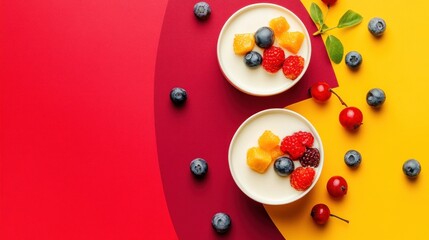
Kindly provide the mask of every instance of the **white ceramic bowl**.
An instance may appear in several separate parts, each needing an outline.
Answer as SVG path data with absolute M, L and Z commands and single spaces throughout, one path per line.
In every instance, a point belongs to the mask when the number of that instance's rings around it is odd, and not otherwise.
M 230 171 L 235 182 L 242 192 L 252 199 L 263 204 L 274 205 L 288 204 L 297 200 L 305 196 L 314 186 L 317 182 L 321 174 L 324 162 L 324 152 L 322 142 L 318 133 L 312 124 L 305 118 L 301 115 L 293 111 L 281 108 L 274 108 L 261 111 L 253 115 L 243 122 L 237 130 L 230 143 L 228 156 Z M 281 139 L 298 131 L 306 131 L 311 133 L 314 137 L 314 142 L 313 147 L 318 148 L 320 152 L 320 164 L 315 168 L 316 174 L 312 184 L 306 191 L 296 191 L 290 184 L 290 176 L 284 177 L 280 176 L 276 173 L 272 163 L 265 173 L 258 173 L 252 170 L 247 164 L 246 157 L 248 149 L 258 145 L 258 139 L 265 130 L 269 130 L 280 137 Z M 300 166 L 299 161 L 294 161 L 295 168 Z
M 291 11 L 281 6 L 267 3 L 257 3 L 242 8 L 236 12 L 227 20 L 222 29 L 219 36 L 217 46 L 217 56 L 220 67 L 226 79 L 235 87 L 239 90 L 245 93 L 256 96 L 269 96 L 281 93 L 291 88 L 300 80 L 307 70 L 311 57 L 311 39 L 305 26 L 301 20 Z M 284 16 L 290 25 L 289 31 L 299 31 L 304 33 L 304 41 L 297 55 L 304 57 L 304 68 L 301 74 L 294 80 L 287 79 L 281 70 L 274 74 L 267 72 L 260 66 L 254 69 L 247 67 L 243 61 L 244 56 L 236 55 L 233 49 L 233 42 L 235 34 L 246 33 L 253 33 L 261 27 L 268 26 L 270 20 L 280 16 Z M 264 50 L 256 46 L 254 50 L 262 54 Z M 293 54 L 285 50 L 286 57 Z M 273 44 L 278 47 L 277 41 Z

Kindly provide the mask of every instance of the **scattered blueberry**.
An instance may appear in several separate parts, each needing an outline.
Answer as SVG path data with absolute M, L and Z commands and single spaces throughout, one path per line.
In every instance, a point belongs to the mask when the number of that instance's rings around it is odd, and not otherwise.
M 182 105 L 187 99 L 187 93 L 185 89 L 178 87 L 174 87 L 170 92 L 170 98 L 173 103 L 177 105 Z
M 350 150 L 345 153 L 344 158 L 345 164 L 350 167 L 355 168 L 359 166 L 361 164 L 362 158 L 361 154 L 357 151 L 355 150 Z
M 419 174 L 421 170 L 421 166 L 419 162 L 417 160 L 413 159 L 408 159 L 410 160 L 405 161 L 403 165 L 403 171 L 405 174 L 406 175 L 411 178 L 416 178 Z
M 225 233 L 230 229 L 231 225 L 231 219 L 229 215 L 225 213 L 220 212 L 215 214 L 212 219 L 212 226 L 215 230 L 216 232 L 221 233 Z
M 359 52 L 355 51 L 351 51 L 347 53 L 345 57 L 345 62 L 347 66 L 353 69 L 355 69 L 357 68 L 361 65 L 362 61 L 362 56 Z
M 268 27 L 261 27 L 255 32 L 254 36 L 256 45 L 260 47 L 261 48 L 268 48 L 272 46 L 274 42 L 274 33 L 272 29 Z
M 198 177 L 202 177 L 206 175 L 208 170 L 208 165 L 206 161 L 204 159 L 200 158 L 195 158 L 197 159 L 192 160 L 190 164 L 190 169 L 194 176 Z
M 368 29 L 372 35 L 378 37 L 382 35 L 386 29 L 386 25 L 385 21 L 381 18 L 377 17 L 375 17 L 371 19 L 368 24 Z
M 290 158 L 286 157 L 281 157 L 276 159 L 273 165 L 276 173 L 281 176 L 287 176 L 291 174 L 294 170 L 295 168 L 294 163 Z
M 366 100 L 369 106 L 376 108 L 382 107 L 380 106 L 385 102 L 386 98 L 386 94 L 385 93 L 382 89 L 378 88 L 374 88 L 370 90 L 369 90 L 366 96 Z
M 197 18 L 201 20 L 204 20 L 208 19 L 211 14 L 211 9 L 210 5 L 206 2 L 197 2 L 194 6 L 194 14 Z
M 261 54 L 255 51 L 251 51 L 245 55 L 244 60 L 244 61 L 247 66 L 252 68 L 258 66 L 262 63 L 262 58 Z

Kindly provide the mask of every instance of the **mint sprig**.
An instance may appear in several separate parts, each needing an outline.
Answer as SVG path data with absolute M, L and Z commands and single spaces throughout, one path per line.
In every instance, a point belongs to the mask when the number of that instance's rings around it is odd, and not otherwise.
M 312 3 L 310 7 L 310 16 L 312 20 L 316 25 L 319 30 L 312 34 L 315 36 L 320 35 L 337 28 L 346 28 L 355 26 L 361 23 L 363 19 L 361 15 L 351 10 L 346 11 L 339 20 L 337 25 L 333 27 L 329 27 L 325 22 L 326 17 L 330 8 L 328 5 L 328 10 L 324 16 L 322 11 L 320 7 L 316 3 Z M 340 63 L 343 57 L 344 53 L 344 47 L 339 39 L 332 35 L 328 35 L 326 42 L 326 46 L 330 59 L 336 64 Z

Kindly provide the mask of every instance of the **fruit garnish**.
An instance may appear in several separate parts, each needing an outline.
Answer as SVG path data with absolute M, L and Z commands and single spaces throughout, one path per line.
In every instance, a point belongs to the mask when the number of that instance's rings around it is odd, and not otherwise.
M 283 176 L 288 176 L 294 171 L 295 167 L 294 163 L 290 158 L 283 156 L 284 157 L 277 158 L 274 162 L 273 166 L 276 173 L 280 176 L 285 177 Z
M 206 2 L 197 2 L 194 6 L 194 15 L 200 20 L 207 20 L 211 14 L 211 9 L 210 5 Z
M 312 3 L 310 7 L 310 16 L 313 21 L 317 26 L 319 30 L 312 34 L 315 36 L 323 34 L 331 30 L 338 28 L 347 28 L 355 26 L 361 23 L 363 18 L 361 15 L 351 10 L 349 10 L 343 14 L 339 20 L 337 25 L 333 27 L 329 27 L 326 23 L 326 17 L 328 14 L 322 12 L 321 8 L 315 3 Z M 333 62 L 337 64 L 341 62 L 343 57 L 344 51 L 343 45 L 339 39 L 332 35 L 328 35 L 325 43 L 328 54 L 330 58 Z M 334 2 L 334 0 L 323 0 L 326 1 L 328 6 L 329 11 L 330 2 Z
M 294 54 L 297 54 L 301 48 L 302 44 L 304 40 L 304 35 L 302 32 L 294 31 L 296 32 L 291 32 L 287 31 L 289 32 L 283 32 L 278 38 L 278 42 L 280 46 L 284 48 L 290 52 Z
M 382 106 L 386 99 L 386 95 L 384 91 L 382 89 L 378 88 L 374 88 L 370 90 L 369 90 L 366 96 L 366 101 L 368 105 L 374 108 L 379 108 Z
M 255 41 L 254 36 L 252 33 L 243 33 L 239 34 L 235 34 L 233 44 L 234 53 L 238 55 L 243 55 L 249 52 L 253 49 L 255 45 Z
M 269 26 L 273 31 L 275 36 L 278 37 L 283 33 L 289 30 L 290 26 L 285 17 L 281 16 L 274 18 L 269 21 Z
M 313 206 L 313 207 L 310 214 L 313 220 L 316 224 L 323 225 L 327 223 L 330 217 L 334 217 L 339 219 L 347 223 L 349 223 L 349 221 L 343 218 L 336 216 L 338 215 L 331 214 L 329 207 L 326 205 L 321 203 Z
M 301 157 L 302 157 L 305 151 L 306 151 L 306 147 L 312 147 L 314 140 L 314 139 L 313 135 L 309 132 L 302 131 L 299 131 L 295 132 L 291 135 L 284 137 L 281 142 L 280 149 L 284 152 L 290 155 L 290 156 L 293 160 L 297 160 Z
M 310 167 L 298 167 L 291 173 L 290 178 L 290 183 L 293 188 L 299 191 L 304 191 L 310 187 L 313 182 L 315 176 L 315 172 L 314 168 Z
M 318 166 L 320 162 L 320 153 L 318 149 L 316 148 L 307 148 L 303 155 L 299 160 L 300 164 L 304 167 L 308 167 L 306 166 L 313 167 L 318 167 Z
M 272 160 L 270 153 L 259 147 L 252 147 L 248 149 L 247 154 L 247 165 L 253 170 L 259 173 L 264 173 L 267 169 L 270 164 L 271 164 Z
M 268 48 L 272 46 L 274 42 L 275 39 L 273 30 L 271 28 L 267 27 L 261 27 L 255 32 L 254 37 L 256 45 L 261 48 Z
M 339 120 L 342 126 L 349 130 L 355 130 L 359 128 L 363 121 L 363 115 L 359 108 L 353 107 L 346 107 L 341 111 L 339 116 Z
M 421 170 L 421 166 L 419 162 L 415 159 L 410 159 L 406 161 L 405 161 L 402 168 L 405 175 L 411 178 L 415 178 L 420 174 Z
M 342 197 L 347 194 L 348 189 L 348 185 L 346 180 L 343 177 L 339 176 L 332 176 L 328 181 L 326 186 L 327 188 L 328 193 L 333 197 L 335 198 L 339 198 Z
M 272 149 L 279 145 L 280 141 L 280 138 L 271 131 L 269 130 L 265 130 L 262 135 L 258 138 L 258 146 L 267 151 L 273 150 Z
M 349 107 L 336 92 L 332 90 L 326 82 L 317 82 L 309 88 L 309 92 L 313 99 L 319 102 L 326 102 L 330 98 L 331 94 L 334 94 L 345 108 L 340 112 L 339 117 L 340 122 L 343 127 L 349 130 L 356 130 L 362 125 L 363 119 L 363 115 L 360 109 L 356 107 Z
M 344 158 L 345 164 L 349 167 L 354 168 L 358 167 L 361 164 L 362 158 L 361 154 L 358 151 L 354 150 L 349 150 L 345 153 Z
M 281 143 L 280 147 L 282 151 L 290 155 L 290 157 L 294 160 L 296 160 L 300 158 L 304 153 L 306 149 L 306 148 L 302 143 L 297 137 L 292 135 L 293 136 L 288 136 L 284 137 Z
M 244 57 L 244 61 L 246 65 L 247 66 L 251 68 L 257 67 L 258 66 L 262 64 L 262 57 L 260 53 L 255 51 L 251 51 L 247 53 L 246 53 Z
M 288 56 L 284 61 L 282 68 L 283 72 L 286 77 L 287 78 L 291 80 L 295 80 L 301 73 L 303 71 L 304 65 L 304 58 L 303 58 L 300 56 L 294 55 L 290 55 L 292 56 Z
M 355 51 L 351 51 L 347 53 L 345 57 L 345 62 L 348 67 L 352 69 L 356 69 L 361 65 L 362 61 L 362 56 L 359 52 Z
M 207 174 L 208 170 L 208 165 L 205 159 L 199 158 L 195 158 L 197 159 L 192 160 L 190 164 L 190 169 L 193 175 L 197 177 L 203 177 Z
M 322 0 L 322 2 L 323 2 L 329 7 L 333 5 L 338 1 L 336 0 Z
M 265 70 L 271 73 L 275 73 L 281 69 L 283 65 L 285 58 L 285 54 L 283 49 L 279 47 L 274 46 L 270 46 L 272 47 L 265 49 L 263 53 L 262 66 Z
M 185 89 L 178 87 L 174 87 L 170 92 L 170 98 L 172 102 L 176 105 L 182 105 L 186 102 L 187 98 L 187 93 Z
M 273 149 L 270 150 L 270 154 L 272 158 L 272 160 L 274 160 L 281 156 L 283 156 L 285 153 L 281 150 L 280 145 L 275 146 Z
M 316 82 L 310 87 L 309 92 L 310 96 L 315 100 L 319 102 L 325 102 L 331 97 L 332 93 L 331 89 L 328 83 L 324 82 Z
M 368 29 L 372 35 L 376 37 L 380 37 L 385 32 L 386 28 L 386 23 L 382 18 L 378 17 L 371 18 L 368 24 Z
M 227 214 L 222 212 L 218 212 L 220 213 L 216 213 L 212 218 L 212 219 L 211 223 L 213 228 L 217 233 L 222 233 L 220 234 L 226 233 L 231 227 L 231 223 L 232 225 L 231 217 Z
M 312 147 L 314 142 L 314 137 L 310 132 L 302 131 L 298 131 L 294 133 L 293 132 L 293 136 L 296 136 L 301 143 L 302 144 L 307 147 Z

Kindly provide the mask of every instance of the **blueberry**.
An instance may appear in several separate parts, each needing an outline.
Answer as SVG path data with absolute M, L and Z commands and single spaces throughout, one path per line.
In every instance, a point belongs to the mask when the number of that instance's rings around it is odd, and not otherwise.
M 421 166 L 419 162 L 417 160 L 413 159 L 408 159 L 410 160 L 405 161 L 403 165 L 403 171 L 405 174 L 407 176 L 411 178 L 416 178 L 419 174 L 421 170 Z
M 382 107 L 380 106 L 385 102 L 386 98 L 386 94 L 385 93 L 382 89 L 378 88 L 374 88 L 370 90 L 369 90 L 366 96 L 366 100 L 369 106 L 376 108 Z
M 170 98 L 173 103 L 177 105 L 182 105 L 187 99 L 187 93 L 185 89 L 178 87 L 174 87 L 170 92 Z
M 212 219 L 212 226 L 216 232 L 221 233 L 225 233 L 230 229 L 231 225 L 231 219 L 229 215 L 225 213 L 219 212 L 214 215 Z
M 252 68 L 258 66 L 262 63 L 262 58 L 261 54 L 255 51 L 251 51 L 244 56 L 244 61 L 247 66 Z
M 190 169 L 194 176 L 199 177 L 204 177 L 207 173 L 208 169 L 208 165 L 206 161 L 204 159 L 200 158 L 195 158 L 197 159 L 192 160 L 190 164 Z
M 281 157 L 276 159 L 273 165 L 276 173 L 281 176 L 287 176 L 291 174 L 294 170 L 295 168 L 294 163 L 290 158 L 286 157 Z
M 206 2 L 197 2 L 194 6 L 194 14 L 197 18 L 201 20 L 204 20 L 208 19 L 211 14 L 211 9 L 210 5 Z
M 369 30 L 371 34 L 377 37 L 381 36 L 385 31 L 386 29 L 386 25 L 385 21 L 381 18 L 377 17 L 375 17 L 371 19 L 368 24 L 368 30 Z
M 261 48 L 268 48 L 272 46 L 274 42 L 274 33 L 272 29 L 268 27 L 261 27 L 255 32 L 254 36 L 256 45 L 260 47 Z
M 347 53 L 345 57 L 345 62 L 347 66 L 353 69 L 355 69 L 357 68 L 361 65 L 362 61 L 362 56 L 359 52 L 355 51 L 351 51 Z
M 345 164 L 350 167 L 355 168 L 359 166 L 361 164 L 362 158 L 361 154 L 357 151 L 355 150 L 350 150 L 345 153 L 344 158 Z

